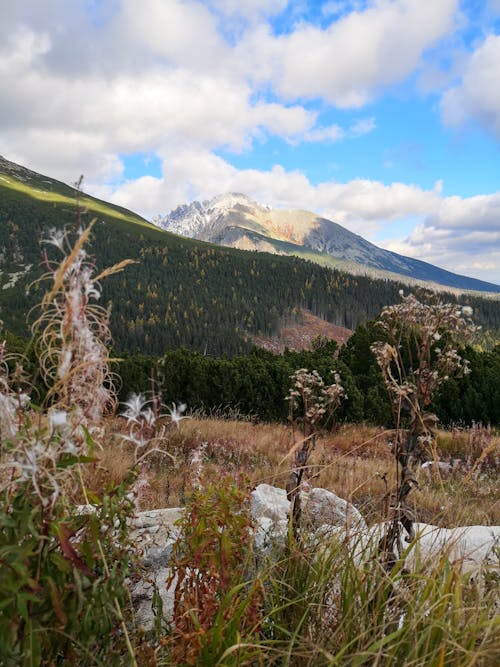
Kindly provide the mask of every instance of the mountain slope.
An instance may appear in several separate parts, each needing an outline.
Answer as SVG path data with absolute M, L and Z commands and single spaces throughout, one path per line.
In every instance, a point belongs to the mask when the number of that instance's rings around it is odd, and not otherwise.
M 390 272 L 389 278 L 394 279 L 405 277 L 413 280 L 426 281 L 453 288 L 491 292 L 500 292 L 500 286 L 453 273 L 419 260 L 403 256 L 380 248 L 332 221 L 307 211 L 295 211 L 277 210 L 258 204 L 245 195 L 234 193 L 229 193 L 204 202 L 196 201 L 189 205 L 180 206 L 165 217 L 159 217 L 154 221 L 163 229 L 189 237 L 233 247 L 300 256 L 322 264 L 336 267 L 356 273 L 367 273 L 380 277 Z
M 82 194 L 78 210 L 73 188 L 2 159 L 0 163 L 0 318 L 12 333 L 28 335 L 27 314 L 39 301 L 44 287 L 33 282 L 48 270 L 44 262 L 44 251 L 56 257 L 56 248 L 41 244 L 40 239 L 51 228 L 76 229 L 80 217 L 84 223 L 96 218 L 89 251 L 95 259 L 98 272 L 128 257 L 137 263 L 103 281 L 102 306 L 112 302 L 110 325 L 118 353 L 140 351 L 146 354 L 161 354 L 167 350 L 184 346 L 210 355 L 233 354 L 249 350 L 254 336 L 274 336 L 286 321 L 300 320 L 303 309 L 333 324 L 351 329 L 378 314 L 384 305 L 398 302 L 401 283 L 347 274 L 295 258 L 266 253 L 247 252 L 181 237 L 159 229 L 132 212 Z M 496 330 L 500 327 L 500 302 L 469 295 L 460 300 L 474 308 L 481 325 Z M 445 295 L 445 299 L 456 300 L 455 295 Z

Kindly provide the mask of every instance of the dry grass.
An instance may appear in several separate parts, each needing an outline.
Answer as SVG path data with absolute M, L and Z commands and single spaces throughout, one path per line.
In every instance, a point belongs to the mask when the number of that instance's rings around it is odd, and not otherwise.
M 294 461 L 290 451 L 294 442 L 300 442 L 300 436 L 293 436 L 289 427 L 281 424 L 265 424 L 217 419 L 190 418 L 170 427 L 160 445 L 168 454 L 153 453 L 143 467 L 143 480 L 139 501 L 141 509 L 182 506 L 195 476 L 193 458 L 198 451 L 206 475 L 216 477 L 223 473 L 243 472 L 254 485 L 264 482 L 284 488 Z M 500 452 L 500 437 L 487 430 L 476 427 L 468 430 L 439 432 L 438 447 L 444 460 L 464 462 L 446 477 L 438 472 L 419 472 L 419 486 L 410 497 L 418 520 L 447 527 L 473 524 L 500 525 L 500 493 L 497 480 L 495 462 Z M 356 504 L 369 523 L 387 518 L 388 496 L 396 481 L 396 470 L 391 449 L 392 432 L 365 425 L 344 425 L 336 432 L 319 436 L 310 460 L 310 483 L 330 490 Z M 99 453 L 99 464 L 93 473 L 92 486 L 96 492 L 102 486 L 125 478 L 132 465 L 133 456 L 126 442 L 116 438 L 117 422 L 111 419 L 105 427 L 110 437 L 102 439 L 109 444 Z

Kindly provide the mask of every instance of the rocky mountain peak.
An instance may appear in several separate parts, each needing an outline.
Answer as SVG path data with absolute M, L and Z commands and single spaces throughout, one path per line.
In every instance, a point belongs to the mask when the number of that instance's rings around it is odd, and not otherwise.
M 180 206 L 167 215 L 154 220 L 155 224 L 168 231 L 180 235 L 236 248 L 302 256 L 328 265 L 340 261 L 349 263 L 349 270 L 357 273 L 386 272 L 392 280 L 396 277 L 434 283 L 460 289 L 472 289 L 484 291 L 500 292 L 499 286 L 452 273 L 416 259 L 403 256 L 379 247 L 331 220 L 311 212 L 301 210 L 289 211 L 261 205 L 242 193 L 230 192 L 215 196 L 211 199 Z

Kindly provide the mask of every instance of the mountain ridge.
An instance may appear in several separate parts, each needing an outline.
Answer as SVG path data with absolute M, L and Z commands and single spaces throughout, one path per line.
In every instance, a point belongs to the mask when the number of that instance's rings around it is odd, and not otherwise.
M 54 248 L 41 248 L 40 239 L 55 229 L 66 229 L 73 237 L 79 225 L 95 220 L 88 251 L 99 272 L 126 259 L 135 260 L 126 270 L 103 281 L 101 303 L 105 306 L 111 304 L 110 325 L 117 354 L 135 353 L 158 355 L 182 347 L 213 356 L 240 354 L 250 350 L 257 338 L 278 337 L 285 324 L 300 323 L 304 312 L 338 327 L 353 330 L 361 323 L 378 316 L 383 307 L 400 301 L 400 290 L 407 287 L 400 281 L 358 276 L 294 256 L 249 252 L 183 237 L 164 231 L 133 212 L 76 191 L 74 187 L 2 159 L 0 163 L 0 317 L 9 333 L 29 338 L 27 315 L 40 300 L 44 288 L 38 279 L 46 273 L 45 250 L 57 259 Z M 500 301 L 497 297 L 448 291 L 437 297 L 474 308 L 477 323 L 495 335 L 500 329 Z M 418 298 L 432 299 L 436 296 L 417 286 L 413 291 Z M 237 204 L 224 198 L 218 202 L 229 209 Z M 247 229 L 246 234 L 257 236 L 257 232 Z M 254 220 L 252 229 L 262 229 Z M 238 203 L 244 210 L 248 201 Z
M 486 281 L 457 274 L 418 259 L 410 258 L 379 247 L 335 222 L 306 210 L 291 210 L 277 209 L 257 203 L 245 194 L 230 192 L 207 200 L 181 205 L 165 216 L 158 216 L 152 221 L 163 229 L 187 237 L 242 249 L 250 249 L 289 255 L 296 255 L 325 265 L 359 274 L 366 274 L 396 280 L 409 279 L 431 287 L 434 283 L 443 287 L 494 293 L 500 293 L 500 286 Z

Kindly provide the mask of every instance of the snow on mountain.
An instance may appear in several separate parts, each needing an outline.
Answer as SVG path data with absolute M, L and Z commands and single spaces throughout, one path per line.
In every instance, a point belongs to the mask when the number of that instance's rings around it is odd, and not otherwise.
M 205 201 L 195 201 L 190 204 L 180 206 L 164 217 L 159 216 L 153 222 L 160 227 L 175 234 L 236 248 L 302 256 L 330 266 L 342 267 L 352 273 L 365 273 L 389 279 L 411 279 L 461 289 L 494 292 L 500 292 L 500 286 L 456 274 L 419 260 L 411 258 L 380 248 L 335 222 L 308 211 L 275 209 L 259 204 L 242 193 L 226 193 Z
M 205 240 L 212 240 L 212 236 L 224 227 L 226 217 L 231 211 L 238 210 L 253 209 L 260 206 L 257 203 L 244 194 L 238 193 L 225 193 L 204 201 L 195 201 L 189 204 L 179 206 L 166 216 L 159 216 L 153 220 L 154 224 L 166 230 L 183 236 Z

